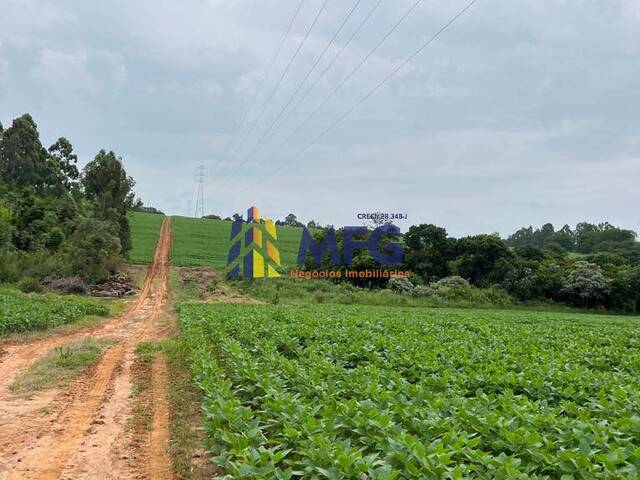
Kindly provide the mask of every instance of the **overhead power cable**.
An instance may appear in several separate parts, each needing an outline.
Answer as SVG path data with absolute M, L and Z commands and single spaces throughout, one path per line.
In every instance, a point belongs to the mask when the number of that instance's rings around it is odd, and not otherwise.
M 285 124 L 292 114 L 299 107 L 318 84 L 324 77 L 324 76 L 331 68 L 337 60 L 368 21 L 379 6 L 383 0 L 378 0 L 369 11 L 358 26 L 347 39 L 338 51 L 316 79 L 299 99 L 293 107 L 287 113 L 276 129 L 276 131 L 284 124 Z
M 303 121 L 277 148 L 279 149 L 284 145 L 311 119 L 324 108 L 324 107 L 331 99 L 359 70 L 374 53 L 414 10 L 423 0 L 416 0 L 412 5 L 399 19 L 381 38 L 377 43 L 362 59 L 355 67 L 322 102 L 311 114 L 306 117 Z M 253 152 L 253 150 L 241 163 L 238 168 L 242 167 L 246 162 Z M 370 13 L 371 15 L 380 2 L 377 3 Z M 363 22 L 360 27 L 364 24 Z
M 306 82 L 324 56 L 344 27 L 362 0 L 356 0 L 354 4 L 349 11 L 334 34 L 331 38 L 299 84 L 290 96 L 269 126 L 265 131 L 256 144 L 239 166 L 239 168 L 247 162 L 256 150 L 262 143 L 294 99 Z
M 253 124 L 247 132 L 236 151 L 239 151 L 244 144 L 249 135 L 253 132 L 275 95 L 287 73 L 300 52 L 302 48 L 326 6 L 329 0 L 324 0 L 313 21 L 307 30 L 303 38 L 282 73 L 270 95 L 264 104 L 260 112 L 256 118 Z
M 293 25 L 305 1 L 306 0 L 301 0 L 298 5 L 293 15 L 288 22 L 286 30 L 284 31 L 278 44 L 272 55 L 270 60 L 267 66 L 263 72 L 257 88 L 254 94 L 243 113 L 240 119 L 223 149 L 223 156 L 224 156 L 235 139 L 238 133 L 241 129 L 249 113 L 253 107 L 258 96 L 262 89 L 266 79 L 280 53 L 283 46 L 291 31 Z
M 362 97 L 349 109 L 339 117 L 326 128 L 308 144 L 296 154 L 290 157 L 277 169 L 272 169 L 267 176 L 268 177 L 281 171 L 293 160 L 297 158 L 314 145 L 330 131 L 345 119 L 374 94 L 427 47 L 432 43 L 446 30 L 471 8 L 479 0 L 472 0 L 417 49 L 395 68 L 385 77 Z
M 415 9 L 423 0 L 416 0 L 411 6 L 400 18 L 381 38 L 376 44 L 351 71 L 311 113 L 287 136 L 280 146 L 281 146 L 289 142 L 294 135 L 324 108 L 327 104 L 336 94 L 360 69 L 387 39 L 402 23 Z

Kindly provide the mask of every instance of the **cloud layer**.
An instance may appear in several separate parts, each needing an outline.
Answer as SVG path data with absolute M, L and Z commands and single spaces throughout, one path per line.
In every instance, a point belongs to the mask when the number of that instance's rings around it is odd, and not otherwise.
M 49 144 L 62 134 L 70 138 L 84 164 L 102 147 L 122 154 L 144 200 L 172 214 L 185 214 L 194 192 L 196 165 L 207 165 L 206 211 L 227 215 L 255 204 L 276 218 L 293 211 L 300 217 L 338 225 L 356 223 L 356 213 L 374 210 L 407 212 L 412 223 L 435 222 L 457 235 L 495 231 L 506 234 L 524 225 L 608 220 L 640 231 L 638 181 L 640 177 L 640 61 L 640 8 L 637 1 L 539 0 L 500 1 L 482 0 L 363 105 L 309 149 L 304 148 L 467 3 L 424 0 L 318 114 L 293 136 L 295 129 L 345 77 L 414 2 L 407 0 L 383 0 L 375 14 L 308 96 L 256 149 L 256 144 L 337 29 L 354 2 L 330 0 L 260 121 L 247 133 L 324 0 L 307 0 L 245 123 L 230 148 L 226 148 L 298 1 L 147 0 L 98 2 L 30 0 L 4 0 L 0 22 L 0 121 L 6 125 L 14 117 L 29 111 L 38 122 L 44 143 Z M 363 0 L 312 75 L 310 86 L 377 0 Z

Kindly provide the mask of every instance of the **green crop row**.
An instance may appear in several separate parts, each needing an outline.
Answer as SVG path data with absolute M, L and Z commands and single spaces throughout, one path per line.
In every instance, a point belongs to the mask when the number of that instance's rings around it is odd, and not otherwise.
M 10 333 L 43 330 L 74 322 L 87 315 L 107 316 L 109 312 L 107 308 L 99 303 L 85 300 L 81 301 L 47 296 L 38 297 L 22 295 L 3 290 L 0 294 L 0 336 Z
M 181 217 L 172 217 L 173 233 L 171 256 L 171 263 L 175 266 L 207 266 L 218 269 L 226 269 L 229 248 L 233 245 L 230 238 L 232 222 L 230 221 Z M 277 226 L 277 241 L 275 242 L 280 254 L 282 265 L 287 268 L 295 266 L 300 240 L 302 233 L 302 228 L 286 226 Z
M 299 307 L 181 304 L 180 317 L 196 380 L 202 389 L 208 446 L 215 461 L 225 469 L 229 478 L 406 479 L 556 479 L 637 478 L 640 461 L 640 339 L 638 319 L 583 315 L 485 310 L 446 310 L 323 305 Z
M 128 255 L 129 261 L 134 264 L 151 264 L 153 260 L 153 255 L 157 241 L 161 225 L 165 217 L 164 215 L 141 212 L 130 212 L 128 216 L 130 225 L 132 248 Z

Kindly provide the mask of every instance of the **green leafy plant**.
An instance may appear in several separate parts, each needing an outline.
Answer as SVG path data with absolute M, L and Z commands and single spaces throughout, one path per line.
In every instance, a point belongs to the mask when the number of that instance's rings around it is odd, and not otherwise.
M 67 360 L 71 357 L 72 353 L 72 348 L 68 345 L 66 346 L 61 346 L 55 347 L 55 350 L 61 360 Z
M 11 290 L 0 291 L 0 335 L 11 333 L 43 330 L 74 322 L 88 315 L 106 316 L 109 312 L 105 306 L 93 301 L 80 301 L 45 295 L 41 296 L 23 295 Z
M 192 370 L 203 397 L 207 445 L 214 461 L 226 471 L 228 479 L 300 478 L 337 479 L 416 479 L 635 478 L 640 467 L 640 335 L 636 318 L 497 310 L 470 310 L 321 305 L 293 306 L 180 304 L 180 319 Z

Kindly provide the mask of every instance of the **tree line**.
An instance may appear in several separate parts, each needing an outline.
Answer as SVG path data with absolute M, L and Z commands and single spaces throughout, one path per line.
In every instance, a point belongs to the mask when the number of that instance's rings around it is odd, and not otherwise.
M 581 222 L 575 228 L 565 225 L 557 231 L 550 222 L 538 228 L 524 227 L 503 239 L 497 234 L 484 234 L 456 238 L 449 236 L 446 229 L 432 224 L 413 225 L 399 238 L 404 247 L 404 263 L 382 268 L 366 250 L 357 250 L 350 265 L 332 263 L 327 255 L 318 266 L 310 255 L 306 258 L 305 269 L 326 271 L 338 269 L 365 270 L 384 268 L 412 271 L 411 284 L 398 287 L 399 291 L 406 291 L 427 293 L 436 291 L 462 289 L 466 286 L 485 290 L 485 298 L 502 300 L 505 296 L 519 302 L 550 302 L 585 308 L 598 308 L 621 312 L 640 312 L 640 244 L 634 231 L 615 226 L 607 222 L 596 224 Z M 324 227 L 313 220 L 305 224 L 292 213 L 275 224 L 313 229 L 316 242 L 322 242 L 331 226 Z M 388 279 L 355 279 L 344 280 L 361 287 L 380 288 L 387 285 Z M 343 252 L 344 234 L 343 229 L 336 229 L 336 238 L 339 251 Z M 368 226 L 372 229 L 386 222 L 369 222 Z M 397 237 L 383 237 L 383 241 L 398 241 Z M 357 240 L 366 240 L 365 235 Z
M 27 285 L 34 285 L 46 278 L 77 276 L 80 282 L 96 283 L 104 280 L 115 271 L 131 247 L 131 242 L 127 211 L 141 203 L 135 201 L 133 190 L 135 182 L 126 172 L 121 158 L 111 151 L 102 150 L 80 171 L 77 165 L 78 159 L 69 140 L 62 137 L 47 149 L 42 145 L 36 123 L 29 114 L 24 114 L 5 129 L 0 125 L 0 282 L 23 282 Z
M 306 225 L 297 219 L 296 215 L 290 212 L 284 219 L 274 221 L 277 226 L 306 227 L 310 229 L 329 228 L 333 226 L 323 226 L 319 223 L 311 219 Z M 220 220 L 231 221 L 242 220 L 243 216 L 239 213 L 235 213 L 229 217 L 225 217 L 215 214 L 210 214 L 202 216 L 203 219 Z M 265 221 L 261 218 L 261 222 Z
M 36 124 L 29 114 L 16 118 L 6 130 L 0 123 L 0 282 L 23 282 L 27 287 L 48 278 L 76 277 L 84 284 L 101 282 L 117 269 L 131 247 L 131 242 L 127 212 L 132 209 L 151 211 L 133 196 L 134 181 L 126 172 L 121 158 L 111 151 L 102 150 L 79 171 L 72 144 L 63 136 L 47 148 L 42 145 Z M 549 223 L 537 228 L 525 227 L 504 239 L 497 235 L 477 235 L 458 238 L 451 237 L 444 228 L 430 224 L 413 225 L 400 239 L 404 247 L 404 264 L 391 267 L 413 272 L 411 291 L 427 293 L 436 288 L 450 290 L 471 287 L 503 294 L 522 302 L 553 302 L 588 308 L 599 308 L 628 312 L 640 312 L 640 246 L 635 232 L 605 223 L 597 224 L 581 223 L 572 228 L 567 225 L 557 230 Z M 357 251 L 349 268 L 353 270 L 381 268 L 366 250 Z M 307 224 L 318 241 L 323 239 L 328 229 L 312 221 Z M 368 280 L 352 279 L 358 286 L 385 287 L 385 279 Z M 288 214 L 278 225 L 303 226 L 294 214 Z M 308 261 L 306 269 L 340 269 L 326 259 L 319 267 Z M 343 232 L 337 229 L 336 236 L 341 252 L 344 239 Z
M 587 308 L 600 307 L 618 311 L 635 312 L 640 311 L 640 246 L 633 231 L 618 228 L 606 223 L 596 225 L 581 223 L 573 230 L 566 226 L 556 233 L 550 223 L 539 229 L 523 228 L 503 241 L 498 235 L 477 235 L 457 239 L 449 237 L 445 229 L 431 225 L 412 226 L 405 236 L 407 266 L 419 275 L 423 281 L 434 281 L 452 274 L 461 276 L 479 287 L 498 286 L 520 301 L 540 301 L 548 300 Z M 558 239 L 566 239 L 562 244 Z
M 350 265 L 334 265 L 327 256 L 318 267 L 311 256 L 307 256 L 306 269 L 330 270 L 344 268 L 359 270 L 379 268 L 400 269 L 412 272 L 410 284 L 392 284 L 397 290 L 423 295 L 469 287 L 484 290 L 488 299 L 509 297 L 518 302 L 542 302 L 559 303 L 582 308 L 597 308 L 623 312 L 640 312 L 640 246 L 633 231 L 618 228 L 606 223 L 595 225 L 581 223 L 574 229 L 564 227 L 559 234 L 548 224 L 539 229 L 524 228 L 505 239 L 494 233 L 454 238 L 447 233 L 446 229 L 432 224 L 413 225 L 401 237 L 404 253 L 404 264 L 382 267 L 376 263 L 367 250 L 357 251 Z M 351 279 L 350 282 L 362 287 L 385 287 L 387 279 Z M 335 232 L 339 250 L 343 251 L 344 233 L 340 228 Z M 326 229 L 314 233 L 315 240 L 321 243 L 327 234 Z M 566 235 L 572 240 L 562 243 L 557 240 Z M 382 241 L 398 241 L 398 238 L 387 238 Z

